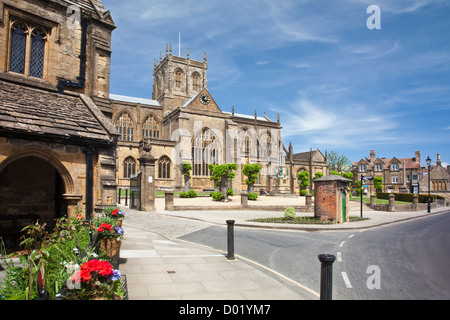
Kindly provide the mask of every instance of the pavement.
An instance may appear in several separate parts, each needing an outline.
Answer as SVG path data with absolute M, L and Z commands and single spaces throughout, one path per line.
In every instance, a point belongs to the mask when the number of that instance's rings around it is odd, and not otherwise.
M 370 219 L 361 221 L 328 225 L 293 225 L 251 222 L 247 221 L 255 218 L 283 216 L 283 212 L 244 210 L 235 211 L 227 210 L 223 204 L 214 211 L 164 211 L 164 198 L 156 198 L 156 212 L 145 212 L 130 209 L 122 204 L 118 206 L 126 213 L 124 224 L 125 234 L 121 249 L 119 270 L 127 277 L 129 300 L 319 300 L 319 293 L 279 274 L 275 271 L 236 255 L 234 260 L 228 259 L 226 252 L 177 239 L 183 235 L 197 231 L 212 225 L 226 226 L 226 220 L 235 220 L 236 227 L 281 229 L 300 232 L 316 231 L 341 231 L 371 228 L 428 216 L 427 211 L 413 212 L 381 212 L 363 208 L 363 216 Z M 302 198 L 259 197 L 258 205 L 272 202 L 288 206 L 297 204 L 301 205 Z M 198 206 L 211 206 L 211 198 L 199 198 L 193 199 L 174 199 L 175 205 L 194 204 Z M 350 208 L 350 216 L 360 216 L 359 202 L 352 202 Z M 432 214 L 441 213 L 449 208 L 432 209 Z M 234 196 L 231 203 L 239 202 L 239 198 Z M 313 215 L 312 213 L 297 213 L 302 216 Z

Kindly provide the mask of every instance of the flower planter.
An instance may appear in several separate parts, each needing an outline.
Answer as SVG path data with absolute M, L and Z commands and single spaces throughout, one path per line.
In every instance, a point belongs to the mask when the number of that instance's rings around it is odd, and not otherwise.
M 112 258 L 119 258 L 121 245 L 121 241 L 114 238 L 105 238 L 100 240 L 99 245 L 99 249 L 102 251 L 106 252 L 107 257 Z

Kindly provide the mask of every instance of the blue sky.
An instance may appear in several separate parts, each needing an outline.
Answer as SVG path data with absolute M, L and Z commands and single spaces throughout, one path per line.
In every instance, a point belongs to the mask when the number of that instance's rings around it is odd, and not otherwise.
M 153 64 L 162 50 L 164 58 L 166 43 L 171 43 L 173 55 L 179 55 L 179 32 L 181 32 L 181 56 L 185 57 L 189 47 L 191 59 L 202 60 L 205 50 L 208 58 L 208 90 L 223 111 L 230 111 L 233 104 L 237 113 L 254 114 L 254 110 L 275 120 L 279 111 L 283 127 L 282 134 L 285 146 L 291 141 L 295 152 L 309 151 L 309 148 L 340 152 L 354 162 L 367 156 L 373 148 L 379 157 L 413 157 L 415 150 L 420 150 L 423 165 L 428 154 L 434 163 L 438 152 L 444 164 L 450 163 L 450 1 L 446 0 L 255 0 L 166 0 L 162 1 L 146 0 L 102 0 L 105 8 L 111 11 L 117 28 L 113 33 L 111 77 L 111 93 L 151 99 L 153 80 Z M 366 13 L 369 5 L 377 5 L 381 12 L 381 29 L 369 29 L 366 23 L 373 13 Z

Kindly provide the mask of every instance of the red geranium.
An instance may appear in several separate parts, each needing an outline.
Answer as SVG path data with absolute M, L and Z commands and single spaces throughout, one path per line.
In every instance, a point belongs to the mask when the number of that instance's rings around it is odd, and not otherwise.
M 93 278 L 95 278 L 99 276 L 103 276 L 107 277 L 113 274 L 113 268 L 112 266 L 109 262 L 105 261 L 95 260 L 91 260 L 81 265 L 80 269 L 79 274 L 80 279 L 84 282 L 88 282 L 89 281 Z
M 111 231 L 113 231 L 113 229 L 112 225 L 106 223 L 102 223 L 100 227 L 96 230 L 99 232 L 102 232 L 106 230 Z

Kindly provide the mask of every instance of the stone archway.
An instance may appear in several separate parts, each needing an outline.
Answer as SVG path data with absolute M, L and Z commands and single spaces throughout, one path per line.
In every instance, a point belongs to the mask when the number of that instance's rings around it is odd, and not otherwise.
M 14 243 L 17 239 L 17 235 L 22 227 L 39 220 L 41 224 L 46 223 L 51 229 L 56 219 L 65 216 L 70 216 L 71 207 L 81 199 L 81 195 L 77 196 L 73 194 L 74 186 L 72 179 L 68 171 L 54 155 L 51 151 L 31 149 L 23 150 L 12 155 L 0 164 L 0 237 L 9 238 L 7 242 Z

